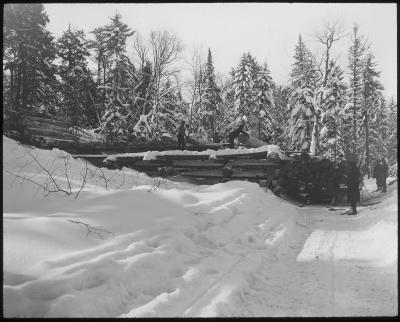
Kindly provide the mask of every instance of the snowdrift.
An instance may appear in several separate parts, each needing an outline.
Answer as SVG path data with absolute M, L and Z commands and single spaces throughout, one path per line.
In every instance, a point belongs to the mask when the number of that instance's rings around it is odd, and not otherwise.
M 246 281 L 244 277 L 260 262 L 257 253 L 282 245 L 295 225 L 296 210 L 269 192 L 265 193 L 257 184 L 241 181 L 200 187 L 164 180 L 157 189 L 152 179 L 135 171 L 102 169 L 103 173 L 81 160 L 74 160 L 65 152 L 55 149 L 48 151 L 24 147 L 3 136 L 3 188 L 4 262 L 3 279 L 4 313 L 6 317 L 128 317 L 151 316 L 186 316 L 214 314 L 212 307 L 202 313 L 196 313 L 193 303 L 235 267 L 236 275 L 228 277 L 238 282 L 231 286 L 230 293 Z M 49 174 L 40 167 L 51 168 L 52 176 L 60 188 L 67 189 L 71 183 L 71 196 L 62 192 L 50 193 L 46 198 L 38 185 L 16 178 L 16 174 L 42 184 L 48 183 Z M 86 184 L 75 199 L 82 186 L 82 177 L 89 168 L 95 174 L 89 177 Z

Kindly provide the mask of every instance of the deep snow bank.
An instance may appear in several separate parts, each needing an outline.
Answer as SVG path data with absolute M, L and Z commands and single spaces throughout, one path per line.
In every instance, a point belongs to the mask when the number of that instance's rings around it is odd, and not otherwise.
M 65 175 L 65 159 L 60 160 L 59 155 L 69 157 L 67 153 L 55 149 L 48 151 L 33 149 L 28 151 L 13 140 L 3 137 L 4 166 L 3 196 L 5 201 L 3 218 L 4 232 L 4 283 L 3 292 L 5 317 L 93 317 L 138 316 L 178 316 L 194 314 L 194 303 L 235 267 L 242 266 L 235 277 L 230 276 L 230 293 L 241 285 L 234 280 L 240 281 L 258 261 L 252 252 L 275 247 L 287 237 L 293 228 L 296 210 L 270 193 L 265 193 L 255 184 L 247 182 L 232 182 L 210 186 L 195 187 L 166 181 L 157 189 L 151 189 L 154 180 L 134 171 L 103 170 L 109 180 L 106 187 L 105 178 L 92 175 L 77 199 L 57 192 L 44 197 L 35 184 L 14 182 L 15 177 L 4 170 L 31 178 L 37 182 L 46 183 L 49 175 L 38 164 L 32 161 L 32 155 L 43 165 L 54 167 L 53 177 L 60 186 L 67 187 L 69 179 L 74 193 L 80 190 L 82 174 L 86 172 L 87 165 L 81 160 L 68 159 L 68 180 Z M 248 254 L 253 254 L 244 262 L 239 262 Z M 97 169 L 89 166 L 93 173 Z M 91 232 L 87 229 L 99 229 Z

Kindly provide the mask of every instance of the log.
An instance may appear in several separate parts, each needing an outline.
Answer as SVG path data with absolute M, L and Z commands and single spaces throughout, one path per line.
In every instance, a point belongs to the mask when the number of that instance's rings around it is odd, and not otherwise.
M 239 153 L 235 154 L 217 155 L 216 158 L 219 159 L 225 159 L 223 160 L 230 159 L 238 159 L 242 158 L 257 159 L 265 159 L 266 157 L 266 152 L 251 152 L 249 153 Z
M 96 158 L 100 159 L 108 157 L 108 155 L 106 154 L 72 154 L 72 157 L 75 158 Z
M 51 124 L 44 124 L 39 125 L 35 123 L 25 124 L 25 129 L 29 130 L 38 131 L 45 131 L 48 133 L 52 132 L 53 133 L 58 134 L 62 134 L 73 135 L 77 137 L 80 137 L 80 135 L 66 128 L 64 128 Z
M 50 138 L 52 138 L 56 140 L 58 139 L 65 140 L 78 140 L 78 137 L 71 134 L 57 133 L 54 132 L 50 130 L 40 129 L 32 129 L 28 128 L 30 129 L 25 129 L 25 134 L 39 136 Z
M 55 119 L 44 118 L 35 116 L 28 115 L 24 115 L 23 118 L 25 121 L 41 123 L 50 124 L 56 125 L 64 128 L 68 128 L 69 126 L 69 124 L 67 122 Z
M 261 171 L 244 171 L 236 169 L 233 169 L 232 176 L 231 174 L 230 179 L 234 179 L 241 180 L 246 179 L 257 180 L 268 179 L 268 175 L 265 172 Z M 223 171 L 216 169 L 214 170 L 204 170 L 188 172 L 184 172 L 182 175 L 190 177 L 201 178 L 211 178 L 220 179 L 224 178 L 224 176 Z
M 181 154 L 183 155 L 176 154 L 178 155 L 160 155 L 156 156 L 156 159 L 159 160 L 201 160 L 207 160 L 209 159 L 209 155 L 208 154 L 204 155 L 198 154 L 200 155 L 193 155 L 189 154 L 187 155 Z
M 261 159 L 259 160 L 254 160 L 250 159 L 246 160 L 239 159 L 237 160 L 233 160 L 232 163 L 233 167 L 237 168 L 250 169 L 259 169 L 267 167 L 272 167 L 277 168 L 281 166 L 280 162 L 275 162 Z
M 204 168 L 208 169 L 221 168 L 224 164 L 215 160 L 203 160 L 205 161 L 197 160 L 174 160 L 173 162 L 172 160 L 172 165 L 176 168 Z

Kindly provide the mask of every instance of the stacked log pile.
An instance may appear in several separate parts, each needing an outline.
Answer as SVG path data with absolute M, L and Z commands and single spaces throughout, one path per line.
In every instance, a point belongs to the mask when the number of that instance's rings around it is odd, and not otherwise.
M 344 170 L 342 166 L 338 167 L 334 167 L 333 163 L 327 159 L 311 158 L 304 158 L 300 160 L 293 160 L 288 162 L 281 168 L 279 178 L 279 185 L 285 189 L 290 194 L 306 194 L 312 196 L 315 198 L 328 199 L 339 193 L 340 184 L 345 183 Z
M 60 117 L 34 112 L 17 113 L 17 112 L 7 110 L 4 114 L 4 125 L 6 134 L 13 138 L 19 139 L 24 142 L 37 145 L 40 147 L 56 146 L 62 148 L 63 145 L 74 144 L 81 142 L 92 142 L 96 140 L 90 133 L 78 128 L 71 128 L 65 120 Z
M 237 153 L 217 155 L 210 159 L 210 154 L 178 154 L 156 155 L 154 160 L 143 160 L 144 155 L 119 155 L 111 156 L 104 161 L 105 165 L 115 168 L 129 167 L 139 171 L 143 171 L 151 175 L 164 175 L 181 174 L 188 177 L 195 178 L 203 178 L 219 180 L 223 179 L 238 180 L 250 180 L 254 181 L 265 180 L 271 180 L 279 175 L 279 169 L 284 161 L 276 159 L 276 155 L 271 160 L 266 157 L 266 152 L 246 152 L 244 153 Z

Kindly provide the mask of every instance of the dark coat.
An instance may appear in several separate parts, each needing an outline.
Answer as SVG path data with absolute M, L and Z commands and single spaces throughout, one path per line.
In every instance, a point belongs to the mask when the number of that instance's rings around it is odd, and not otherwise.
M 233 131 L 229 134 L 229 141 L 233 141 L 238 137 L 240 133 L 243 133 L 247 135 L 247 133 L 243 130 L 243 126 L 242 125 L 240 126 L 235 130 Z
M 382 176 L 385 180 L 387 178 L 388 174 L 388 165 L 385 160 L 383 160 L 382 165 Z
M 184 138 L 185 134 L 185 125 L 181 124 L 178 129 L 178 133 L 177 136 L 181 138 Z
M 349 170 L 348 169 L 347 184 L 348 188 L 347 189 L 347 196 L 349 201 L 360 201 L 360 192 L 359 188 L 360 180 L 360 172 L 356 165 L 353 163 L 352 165 L 351 163 Z
M 378 163 L 378 164 L 375 165 L 373 171 L 373 175 L 372 177 L 377 179 L 378 180 L 382 174 L 382 169 L 383 171 L 382 165 Z

